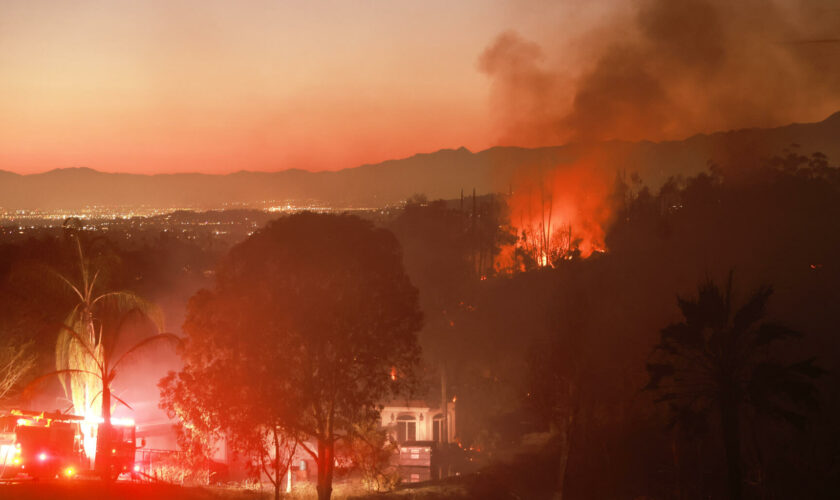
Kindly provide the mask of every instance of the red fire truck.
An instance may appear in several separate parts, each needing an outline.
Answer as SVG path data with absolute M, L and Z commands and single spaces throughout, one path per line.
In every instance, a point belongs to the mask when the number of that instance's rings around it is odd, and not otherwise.
M 91 424 L 84 417 L 57 412 L 51 413 L 14 410 L 10 414 L 0 418 L 0 462 L 3 477 L 24 475 L 34 478 L 70 478 L 92 472 L 92 462 L 85 452 L 82 430 L 82 424 Z M 133 472 L 136 445 L 134 424 L 131 420 L 112 419 L 107 449 L 100 451 L 110 454 L 108 477 L 115 478 L 126 472 Z M 90 426 L 94 438 L 105 432 L 101 419 Z

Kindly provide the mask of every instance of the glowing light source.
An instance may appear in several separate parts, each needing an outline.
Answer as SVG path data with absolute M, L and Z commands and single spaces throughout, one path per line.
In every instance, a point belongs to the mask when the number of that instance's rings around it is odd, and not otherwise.
M 136 464 L 135 464 L 133 468 L 134 472 L 139 472 L 140 470 L 140 465 Z
M 47 457 L 46 453 L 40 453 L 38 456 L 38 457 L 40 461 L 44 461 L 48 458 Z
M 68 477 L 72 477 L 74 473 L 74 469 L 72 467 L 68 467 L 65 471 L 65 475 Z
M 131 426 L 135 425 L 134 419 L 129 418 L 110 418 L 111 425 L 122 426 Z M 100 424 L 104 423 L 104 418 L 92 416 L 89 416 L 85 418 L 84 422 L 90 424 Z

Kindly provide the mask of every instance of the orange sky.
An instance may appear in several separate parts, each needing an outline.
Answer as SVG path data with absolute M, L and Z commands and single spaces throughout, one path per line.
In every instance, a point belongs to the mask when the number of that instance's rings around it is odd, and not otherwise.
M 0 169 L 28 173 L 81 165 L 105 171 L 157 173 L 191 171 L 219 173 L 241 170 L 336 169 L 439 149 L 465 146 L 476 151 L 493 145 L 498 135 L 492 126 L 488 78 L 477 69 L 477 56 L 501 32 L 514 28 L 539 41 L 557 37 L 558 19 L 581 18 L 579 1 L 554 4 L 533 0 L 381 1 L 196 0 L 70 1 L 4 0 L 0 22 Z
M 840 23 L 840 11 L 828 0 L 751 0 L 732 8 L 727 0 L 701 0 L 691 3 L 701 13 L 713 12 L 684 37 L 674 23 L 693 24 L 687 6 L 658 0 L 5 0 L 0 3 L 0 170 L 29 173 L 69 167 L 88 167 L 103 171 L 157 173 L 287 169 L 332 170 L 463 145 L 474 151 L 500 144 L 532 145 L 561 143 L 580 134 L 613 138 L 609 121 L 624 117 L 646 139 L 675 138 L 732 127 L 764 126 L 821 119 L 840 107 L 840 72 L 835 70 L 836 44 L 801 43 L 832 37 Z M 718 42 L 727 56 L 718 62 L 701 58 L 719 53 Z M 496 47 L 497 60 L 487 60 L 487 47 Z M 703 94 L 704 100 L 691 99 L 691 92 Z M 684 57 L 699 48 L 701 57 Z M 665 118 L 677 124 L 669 132 Z M 636 127 L 645 118 L 650 127 Z

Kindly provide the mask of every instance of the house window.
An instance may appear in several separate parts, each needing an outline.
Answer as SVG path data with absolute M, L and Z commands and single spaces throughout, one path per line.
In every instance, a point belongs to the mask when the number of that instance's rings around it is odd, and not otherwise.
M 443 414 L 438 414 L 433 417 L 433 441 L 438 442 L 443 442 L 443 435 L 444 437 L 443 428 Z
M 409 441 L 416 441 L 416 421 L 414 415 L 402 415 L 397 418 L 397 441 L 401 443 Z

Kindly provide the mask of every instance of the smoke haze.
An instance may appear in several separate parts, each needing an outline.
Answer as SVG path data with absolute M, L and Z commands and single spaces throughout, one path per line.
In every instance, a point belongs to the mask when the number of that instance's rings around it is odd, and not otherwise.
M 563 143 L 568 141 L 677 139 L 702 132 L 749 127 L 763 127 L 827 116 L 840 107 L 840 38 L 840 8 L 824 2 L 753 0 L 734 2 L 719 0 L 650 0 L 636 3 L 633 9 L 592 28 L 575 45 L 543 48 L 514 32 L 502 33 L 480 56 L 477 67 L 492 79 L 492 104 L 500 129 L 500 142 L 528 146 Z M 553 67 L 549 55 L 558 52 L 577 51 L 582 68 L 574 75 L 571 68 Z

